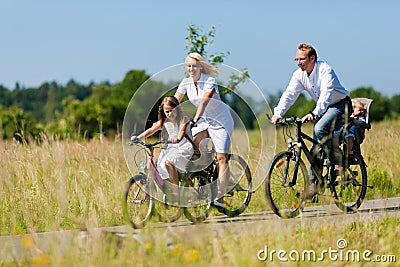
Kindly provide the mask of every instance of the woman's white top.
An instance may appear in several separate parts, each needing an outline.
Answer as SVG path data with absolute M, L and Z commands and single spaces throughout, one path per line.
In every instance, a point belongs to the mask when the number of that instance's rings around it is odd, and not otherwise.
M 230 107 L 221 100 L 215 78 L 208 75 L 202 73 L 197 83 L 198 90 L 197 91 L 192 77 L 184 78 L 179 85 L 177 91 L 178 92 L 184 95 L 187 94 L 189 101 L 197 108 L 204 96 L 204 94 L 215 90 L 215 92 L 210 100 L 207 105 L 202 116 L 202 117 L 206 123 L 216 125 L 220 125 L 228 132 L 229 136 L 232 136 L 233 126 L 234 128 L 234 122 L 230 112 Z M 193 127 L 192 130 L 194 135 L 205 128 L 201 127 Z

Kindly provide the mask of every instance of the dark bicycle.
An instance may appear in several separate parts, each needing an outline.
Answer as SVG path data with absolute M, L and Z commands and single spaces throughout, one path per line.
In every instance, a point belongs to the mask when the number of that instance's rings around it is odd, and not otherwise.
M 282 127 L 284 136 L 288 144 L 287 150 L 278 153 L 274 157 L 270 164 L 265 183 L 266 197 L 274 213 L 283 218 L 292 218 L 298 215 L 303 209 L 308 201 L 316 201 L 319 196 L 326 196 L 333 200 L 336 205 L 342 210 L 346 212 L 354 212 L 359 208 L 365 196 L 367 188 L 373 188 L 367 185 L 367 174 L 365 162 L 361 154 L 360 141 L 356 138 L 355 142 L 358 143 L 358 153 L 350 157 L 347 154 L 347 145 L 345 137 L 341 140 L 342 162 L 343 172 L 338 172 L 335 168 L 334 163 L 330 161 L 328 152 L 325 144 L 319 143 L 302 131 L 302 123 L 301 119 L 294 117 L 280 119 L 279 123 Z M 302 158 L 303 153 L 311 165 L 311 168 L 318 180 L 318 191 L 316 195 L 311 195 L 310 190 L 310 176 L 307 168 Z M 359 132 L 370 128 L 369 118 L 365 124 L 359 127 Z M 307 146 L 306 140 L 317 148 L 313 151 Z M 329 189 L 330 194 L 325 194 L 325 188 Z M 368 102 L 368 112 L 372 100 Z M 294 135 L 292 132 L 293 126 L 295 130 Z
M 217 188 L 217 181 L 219 170 L 218 162 L 215 157 L 213 151 L 209 151 L 202 154 L 194 154 L 194 160 L 201 157 L 212 159 L 205 161 L 209 163 L 202 167 L 195 167 L 190 163 L 187 171 L 182 179 L 181 194 L 180 193 L 184 216 L 194 223 L 199 223 L 205 220 L 208 216 L 212 203 L 216 196 Z M 229 183 L 227 192 L 224 196 L 224 200 L 225 208 L 216 208 L 221 212 L 230 217 L 238 216 L 246 209 L 251 199 L 252 192 L 252 178 L 250 170 L 245 160 L 240 156 L 233 154 L 228 154 L 229 175 Z M 191 170 L 196 169 L 196 171 Z

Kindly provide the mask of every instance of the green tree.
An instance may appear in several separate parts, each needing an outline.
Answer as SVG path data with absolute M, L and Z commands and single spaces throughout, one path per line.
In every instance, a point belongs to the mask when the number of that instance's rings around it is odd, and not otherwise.
M 130 100 L 137 90 L 149 77 L 143 70 L 133 70 L 126 73 L 124 80 L 115 85 L 111 85 L 107 83 L 98 84 L 92 86 L 92 94 L 88 97 L 81 101 L 78 100 L 74 101 L 70 99 L 64 103 L 66 113 L 64 117 L 63 117 L 66 129 L 72 126 L 80 128 L 79 132 L 83 132 L 88 137 L 93 137 L 96 133 L 107 134 L 120 132 L 122 125 L 125 112 Z
M 224 53 L 212 54 L 208 57 L 206 48 L 214 43 L 214 41 L 216 30 L 214 25 L 205 33 L 203 33 L 203 28 L 199 26 L 194 25 L 190 25 L 187 30 L 188 30 L 189 34 L 185 39 L 188 41 L 185 48 L 189 53 L 196 52 L 202 55 L 205 59 L 209 58 L 209 60 L 212 64 L 223 63 L 225 57 L 229 55 L 229 51 Z
M 374 88 L 370 87 L 361 87 L 351 91 L 351 98 L 362 97 L 373 99 L 374 101 L 371 107 L 370 113 L 370 117 L 371 121 L 378 121 L 382 120 L 386 118 L 390 118 L 391 113 L 390 106 L 390 100 L 386 97 L 382 96 L 380 92 L 376 91 Z
M 4 107 L 0 105 L 0 138 L 5 139 L 10 139 L 14 138 L 21 142 L 26 142 L 33 138 L 34 139 L 38 137 L 42 129 L 37 128 L 36 122 L 32 119 L 30 114 L 26 112 L 22 109 L 18 107 L 13 106 L 8 108 L 4 108 Z
M 390 105 L 392 117 L 398 118 L 400 115 L 400 94 L 398 94 L 393 96 L 392 95 L 391 101 L 390 99 L 391 105 Z
M 315 108 L 316 104 L 314 100 L 306 97 L 306 95 L 302 93 L 295 102 L 289 109 L 286 113 L 285 116 L 289 117 L 292 116 L 302 117 L 311 111 Z
M 1 85 L 0 86 L 0 105 L 2 105 L 6 107 L 10 106 L 12 103 L 12 101 L 11 92 L 6 88 Z

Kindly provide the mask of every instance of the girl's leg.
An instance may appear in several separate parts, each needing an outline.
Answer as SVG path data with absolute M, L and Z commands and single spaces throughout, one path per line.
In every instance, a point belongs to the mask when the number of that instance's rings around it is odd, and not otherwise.
M 172 195 L 173 201 L 178 201 L 179 199 L 179 178 L 177 169 L 171 161 L 166 160 L 165 163 L 165 165 L 169 175 L 168 181 L 171 183 L 170 188 L 171 189 L 170 191 Z

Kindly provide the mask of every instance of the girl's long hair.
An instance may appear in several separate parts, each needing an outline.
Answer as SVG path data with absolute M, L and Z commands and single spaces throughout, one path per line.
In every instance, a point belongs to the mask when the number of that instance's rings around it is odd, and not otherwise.
M 168 96 L 163 99 L 163 100 L 159 107 L 158 112 L 158 120 L 161 121 L 161 127 L 163 126 L 166 119 L 166 116 L 163 109 L 164 105 L 169 106 L 174 108 L 176 115 L 176 121 L 180 129 L 185 122 L 185 117 L 183 113 L 179 104 L 180 104 L 178 100 L 175 96 Z M 163 138 L 164 138 L 168 135 L 164 129 L 163 127 L 162 134 Z

